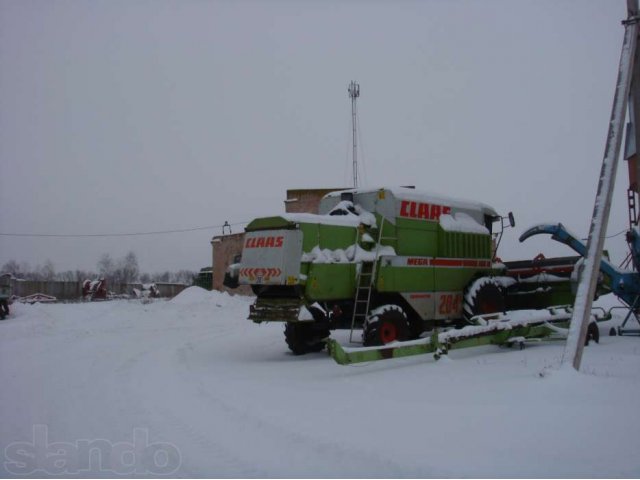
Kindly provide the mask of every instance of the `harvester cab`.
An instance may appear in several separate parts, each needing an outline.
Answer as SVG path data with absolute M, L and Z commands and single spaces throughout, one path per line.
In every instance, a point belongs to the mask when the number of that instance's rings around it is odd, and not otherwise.
M 494 218 L 494 222 L 500 222 L 500 230 L 493 234 L 493 245 L 494 243 L 493 252 L 493 257 L 494 261 L 501 261 L 497 256 L 498 249 L 504 233 L 505 229 L 509 227 L 514 229 L 516 225 L 514 214 L 510 212 L 505 216 L 499 216 Z

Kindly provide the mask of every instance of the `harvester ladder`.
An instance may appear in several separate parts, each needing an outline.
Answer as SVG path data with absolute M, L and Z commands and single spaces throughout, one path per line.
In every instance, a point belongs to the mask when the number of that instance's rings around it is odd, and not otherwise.
M 376 265 L 376 261 L 362 261 L 361 263 L 356 282 L 356 290 L 349 341 L 353 343 L 353 331 L 357 321 L 364 323 L 368 314 L 375 275 Z
M 354 304 L 349 341 L 351 344 L 353 341 L 353 332 L 357 321 L 360 321 L 363 325 L 369 313 L 372 293 L 377 271 L 377 264 L 379 256 L 379 250 L 382 239 L 392 239 L 392 237 L 382 237 L 383 228 L 385 219 L 382 215 L 375 253 L 375 257 L 373 261 L 361 261 L 356 280 L 356 292 L 354 300 Z

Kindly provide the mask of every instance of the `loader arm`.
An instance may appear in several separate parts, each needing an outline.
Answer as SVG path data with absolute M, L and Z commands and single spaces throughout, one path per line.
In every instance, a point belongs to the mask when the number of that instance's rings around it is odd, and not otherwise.
M 555 240 L 568 246 L 583 257 L 586 257 L 587 251 L 587 246 L 566 230 L 561 222 L 557 224 L 542 224 L 532 227 L 527 230 L 519 237 L 519 241 L 523 242 L 527 239 L 535 235 L 544 234 L 549 234 L 553 240 Z M 605 259 L 603 258 L 600 263 L 600 270 L 611 278 L 619 277 L 622 272 Z
M 628 305 L 630 309 L 640 315 L 640 275 L 637 269 L 640 262 L 640 236 L 637 230 L 633 229 L 628 235 L 628 240 L 631 246 L 634 261 L 635 271 L 628 271 L 619 269 L 603 258 L 600 263 L 600 270 L 609 278 L 609 282 L 608 286 L 615 295 L 621 300 Z M 540 234 L 550 234 L 552 239 L 565 244 L 577 252 L 584 257 L 587 251 L 586 246 L 579 240 L 569 233 L 561 223 L 556 224 L 543 224 L 535 226 L 529 229 L 522 234 L 519 239 L 522 242 L 532 236 Z

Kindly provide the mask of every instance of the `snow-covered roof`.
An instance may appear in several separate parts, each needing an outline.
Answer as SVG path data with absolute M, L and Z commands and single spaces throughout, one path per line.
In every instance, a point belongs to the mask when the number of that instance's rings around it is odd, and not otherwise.
M 282 218 L 287 221 L 296 223 L 319 224 L 341 226 L 358 227 L 361 222 L 359 216 L 353 215 L 321 215 L 306 213 L 288 213 L 279 215 Z
M 326 195 L 322 199 L 340 199 L 344 193 L 352 193 L 354 197 L 375 194 L 377 195 L 380 191 L 389 192 L 396 200 L 403 201 L 403 200 L 429 204 L 445 205 L 457 210 L 478 211 L 484 215 L 499 216 L 494 208 L 481 202 L 474 201 L 443 195 L 436 193 L 404 187 L 385 187 L 383 188 L 366 188 L 352 189 L 332 192 Z M 358 203 L 357 198 L 355 198 L 353 203 Z
M 453 215 L 445 214 L 440 216 L 440 224 L 443 230 L 450 232 L 470 233 L 479 234 L 484 234 L 488 235 L 490 232 L 485 226 L 480 224 L 468 215 L 462 212 L 459 212 Z
M 371 212 L 381 215 L 388 222 L 395 223 L 395 219 L 399 217 L 419 220 L 438 221 L 440 215 L 464 213 L 481 225 L 485 225 L 487 216 L 497 218 L 498 214 L 494 208 L 484 203 L 476 202 L 411 188 L 403 187 L 388 187 L 386 188 L 360 188 L 331 192 L 324 196 L 320 202 L 319 210 L 321 214 L 327 214 L 344 200 L 352 200 L 353 204 Z

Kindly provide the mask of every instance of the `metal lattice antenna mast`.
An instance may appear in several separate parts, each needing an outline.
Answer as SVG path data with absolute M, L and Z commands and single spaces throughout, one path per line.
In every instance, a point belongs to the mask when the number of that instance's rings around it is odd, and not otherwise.
M 349 97 L 351 98 L 352 106 L 352 139 L 353 151 L 352 155 L 353 169 L 353 184 L 354 188 L 358 188 L 358 178 L 357 155 L 356 115 L 356 100 L 360 94 L 360 88 L 358 83 L 351 81 L 348 89 Z

